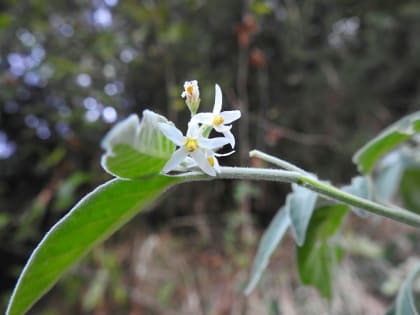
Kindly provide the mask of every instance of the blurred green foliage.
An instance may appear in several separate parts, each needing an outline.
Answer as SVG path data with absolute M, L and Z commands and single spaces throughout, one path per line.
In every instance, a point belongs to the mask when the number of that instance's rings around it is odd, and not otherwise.
M 190 79 L 199 79 L 204 107 L 212 108 L 214 82 L 223 86 L 225 107 L 239 108 L 246 114 L 239 127 L 240 137 L 238 148 L 240 152 L 256 147 L 316 171 L 320 177 L 346 182 L 357 172 L 350 160 L 352 153 L 382 128 L 406 114 L 419 108 L 420 48 L 420 5 L 416 0 L 363 2 L 348 0 L 220 1 L 189 0 L 185 1 L 81 0 L 74 1 L 6 0 L 0 3 L 0 258 L 2 293 L 11 289 L 18 270 L 42 235 L 82 195 L 107 178 L 99 165 L 100 139 L 114 122 L 148 107 L 182 123 L 189 118 L 180 98 L 182 83 Z M 253 209 L 265 222 L 282 202 L 278 186 L 265 185 Z M 411 185 L 418 185 L 417 170 L 403 176 L 403 194 L 410 194 Z M 181 193 L 172 200 L 168 216 L 177 214 L 185 205 Z M 225 192 L 232 190 L 229 183 L 216 190 L 211 198 L 228 203 Z M 190 188 L 197 200 L 204 197 L 199 185 Z M 406 196 L 405 200 L 418 210 L 418 200 Z M 240 163 L 238 154 L 228 159 L 227 164 Z M 208 206 L 218 209 L 217 201 Z M 166 218 L 161 212 L 159 220 Z

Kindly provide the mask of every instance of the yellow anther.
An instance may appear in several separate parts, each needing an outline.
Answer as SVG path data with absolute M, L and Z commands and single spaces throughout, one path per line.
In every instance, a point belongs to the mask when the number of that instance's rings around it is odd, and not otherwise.
M 198 144 L 197 139 L 193 138 L 187 138 L 185 142 L 185 146 L 188 152 L 192 152 L 196 150 L 198 148 Z
M 209 163 L 213 168 L 214 166 L 214 158 L 212 157 L 208 157 L 207 159 Z
M 218 125 L 223 124 L 224 120 L 224 118 L 222 116 L 218 115 L 213 118 L 213 123 L 214 125 Z
M 193 94 L 193 87 L 192 85 L 188 85 L 186 88 L 186 91 L 189 96 L 192 96 Z

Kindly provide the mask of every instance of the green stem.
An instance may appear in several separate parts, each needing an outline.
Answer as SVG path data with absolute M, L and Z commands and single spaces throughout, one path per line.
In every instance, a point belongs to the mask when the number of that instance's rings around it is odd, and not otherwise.
M 295 183 L 306 188 L 316 192 L 330 199 L 333 199 L 358 208 L 362 208 L 369 212 L 384 216 L 415 227 L 420 228 L 420 216 L 405 209 L 387 206 L 353 195 L 339 189 L 300 172 L 261 168 L 231 167 L 220 167 L 220 173 L 215 177 L 223 179 L 236 179 L 259 180 L 281 182 Z M 194 179 L 211 179 L 213 178 L 202 174 L 188 175 L 187 174 L 183 177 Z
M 400 208 L 380 204 L 345 192 L 335 187 L 319 181 L 317 179 L 301 175 L 300 176 L 298 184 L 304 187 L 319 193 L 324 196 L 334 199 L 358 208 L 362 208 L 370 212 L 402 222 L 415 227 L 420 228 L 420 216 L 413 212 Z

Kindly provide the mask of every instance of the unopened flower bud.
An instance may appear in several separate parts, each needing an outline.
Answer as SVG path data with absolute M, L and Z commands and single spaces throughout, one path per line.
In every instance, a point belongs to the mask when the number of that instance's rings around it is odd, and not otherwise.
M 184 84 L 184 90 L 181 95 L 181 97 L 185 98 L 186 103 L 188 107 L 190 110 L 192 116 L 196 114 L 197 111 L 200 103 L 200 99 L 198 83 L 196 79 L 192 81 L 186 81 Z

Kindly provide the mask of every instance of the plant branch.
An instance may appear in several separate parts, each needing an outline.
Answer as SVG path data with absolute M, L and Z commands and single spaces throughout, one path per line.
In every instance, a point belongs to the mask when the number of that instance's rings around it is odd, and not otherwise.
M 400 222 L 419 228 L 420 228 L 420 215 L 404 209 L 392 206 L 386 206 L 351 194 L 343 191 L 335 187 L 320 181 L 306 173 L 295 171 L 264 168 L 230 167 L 221 167 L 220 172 L 216 177 L 212 177 L 201 173 L 187 173 L 178 176 L 186 179 L 197 180 L 210 180 L 215 178 L 226 179 L 264 180 L 268 181 L 294 183 L 316 192 L 329 199 L 336 200 L 357 208 L 362 208 L 369 212 L 393 219 Z

